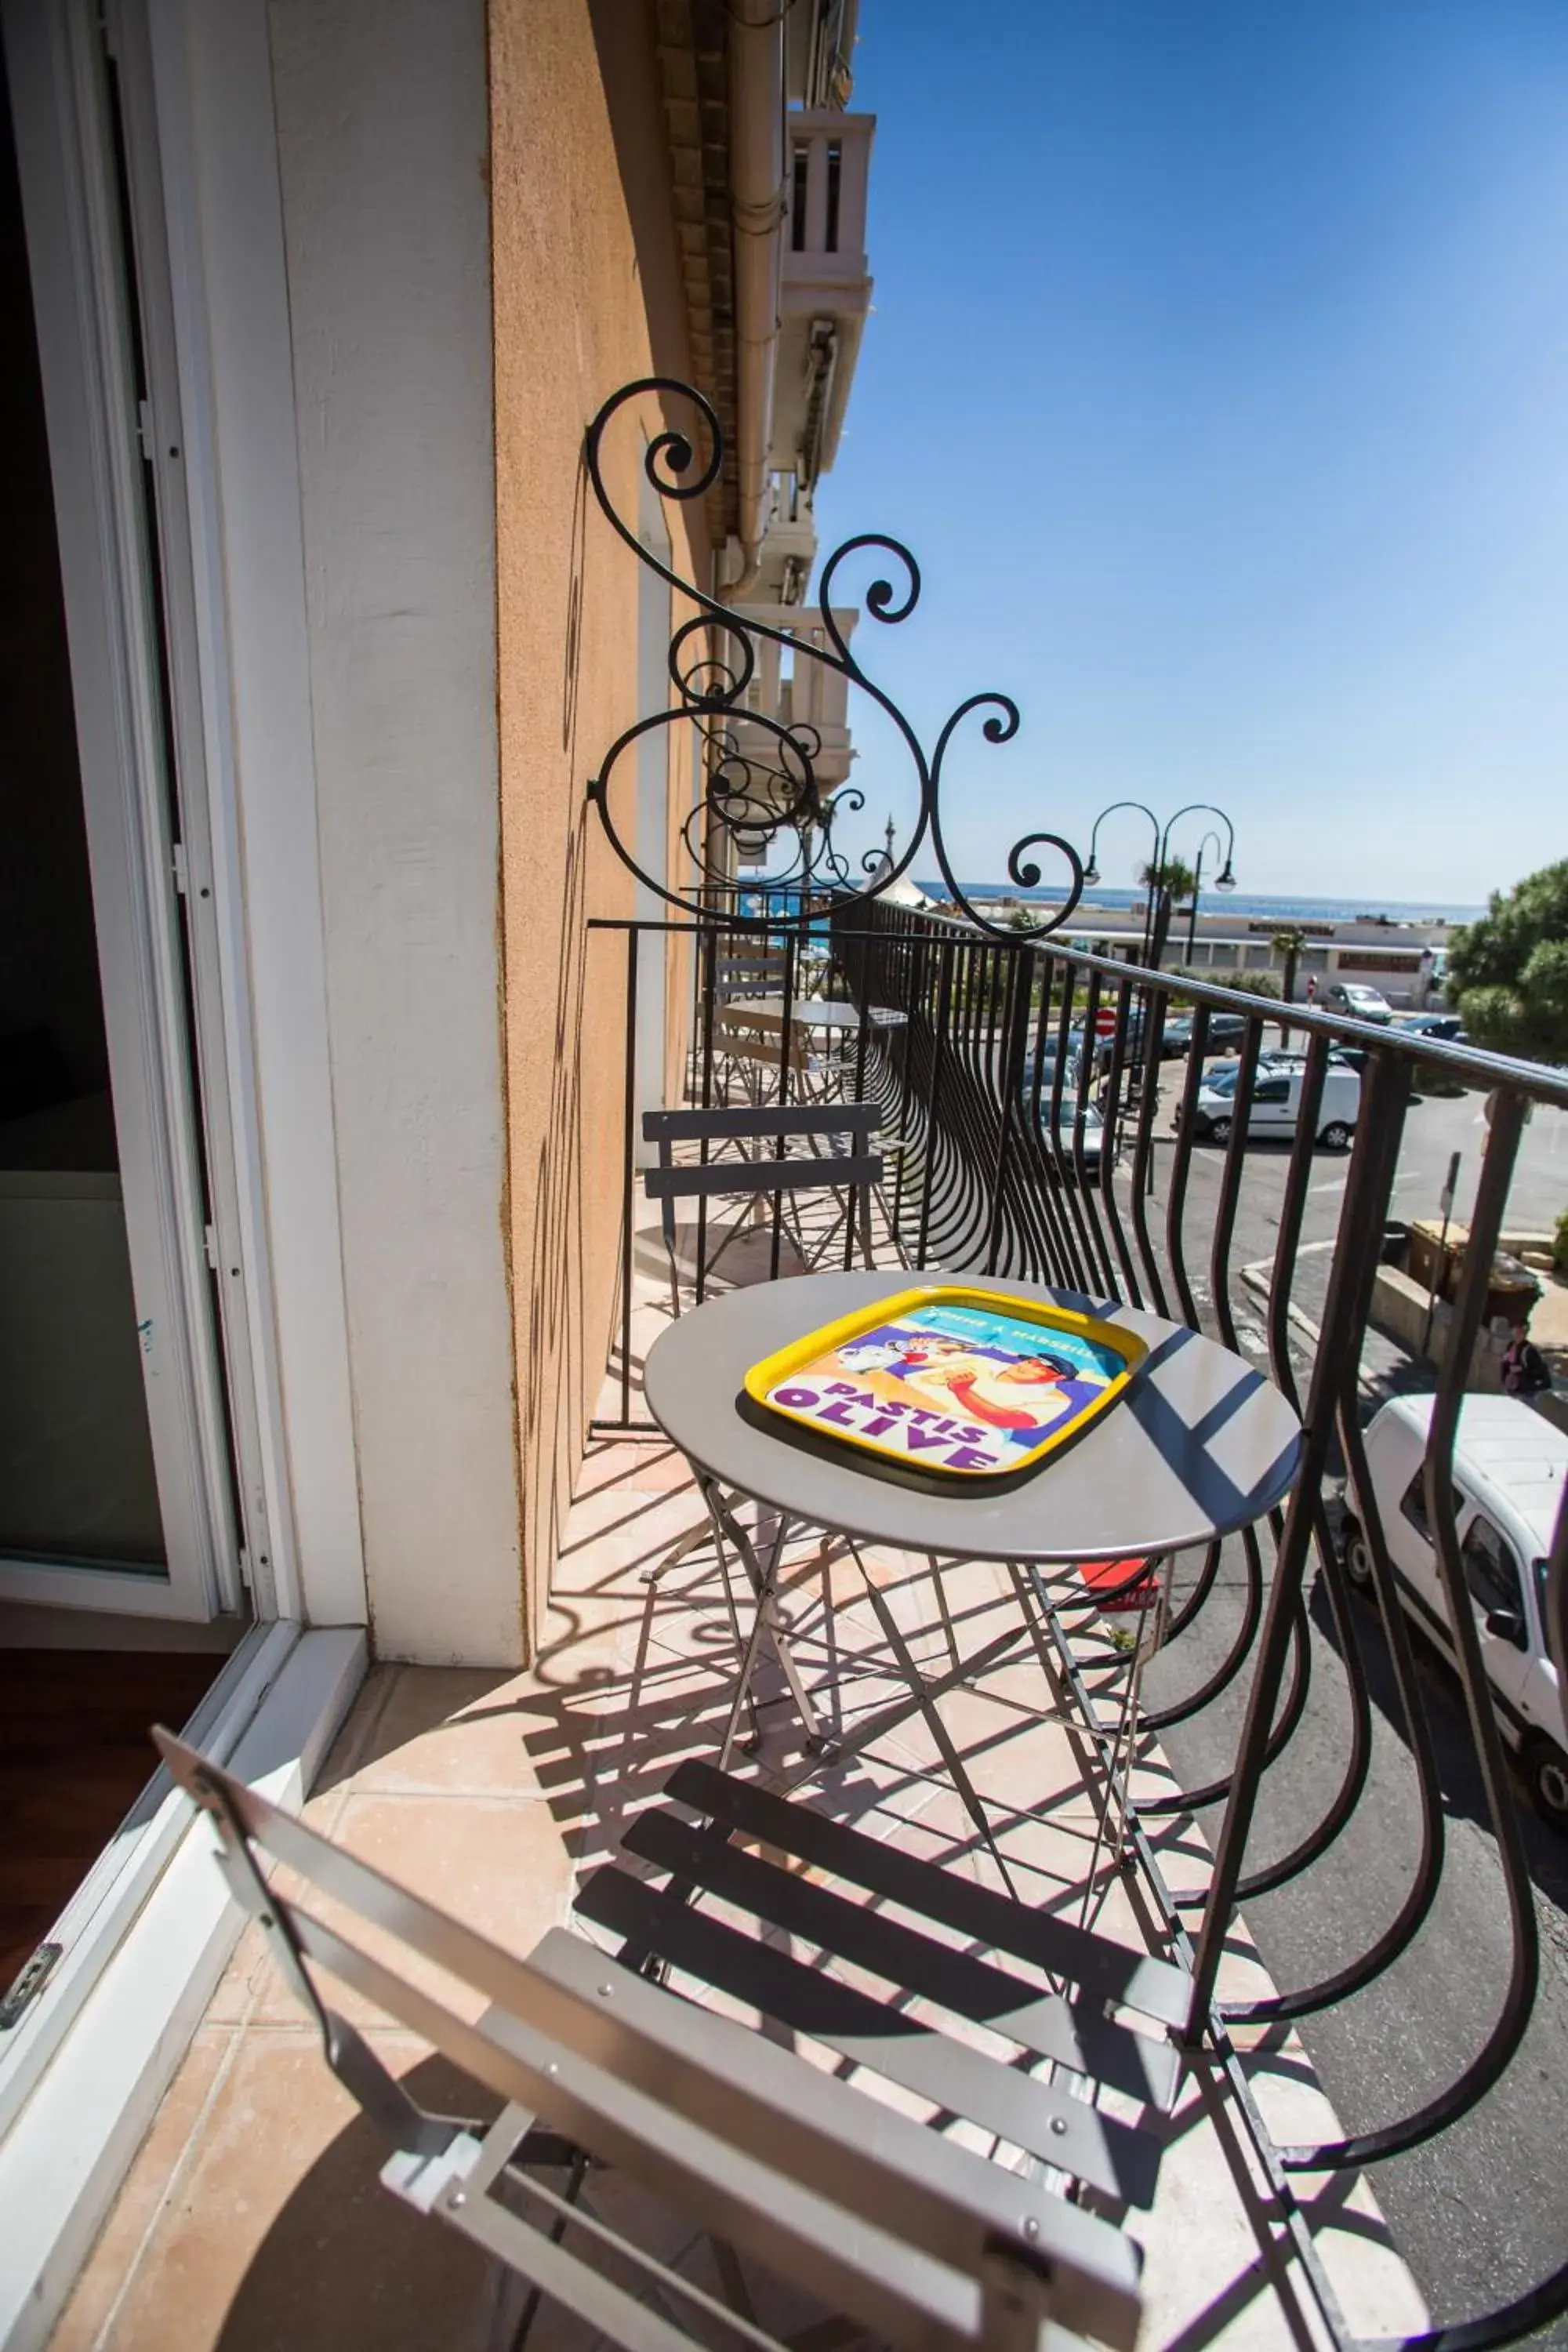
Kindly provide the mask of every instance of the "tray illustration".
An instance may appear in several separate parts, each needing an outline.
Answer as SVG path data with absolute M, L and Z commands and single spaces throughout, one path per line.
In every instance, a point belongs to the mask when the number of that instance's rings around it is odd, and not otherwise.
M 921 1285 L 827 1324 L 759 1361 L 746 1375 L 744 1391 L 753 1412 L 780 1417 L 813 1437 L 854 1450 L 894 1473 L 934 1477 L 942 1485 L 1016 1478 L 1060 1450 L 1117 1403 L 1147 1352 L 1146 1342 L 1125 1328 L 1063 1307 L 959 1286 Z

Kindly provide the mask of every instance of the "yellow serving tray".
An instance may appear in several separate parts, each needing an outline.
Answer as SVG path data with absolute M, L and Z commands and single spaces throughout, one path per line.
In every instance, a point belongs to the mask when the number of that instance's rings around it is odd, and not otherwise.
M 777 1417 L 814 1440 L 852 1450 L 894 1475 L 931 1479 L 943 1486 L 1015 1480 L 1065 1449 L 1119 1401 L 1149 1350 L 1133 1330 L 1093 1316 L 994 1290 L 930 1284 L 911 1287 L 813 1330 L 751 1367 L 743 1385 L 753 1416 Z

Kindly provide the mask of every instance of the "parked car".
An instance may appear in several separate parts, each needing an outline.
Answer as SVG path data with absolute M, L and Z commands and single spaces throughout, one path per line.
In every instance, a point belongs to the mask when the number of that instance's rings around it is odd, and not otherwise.
M 1205 1051 L 1220 1053 L 1233 1048 L 1238 1049 L 1244 1041 L 1247 1025 L 1246 1016 L 1223 1011 L 1210 1012 L 1206 1032 Z M 1191 1049 L 1194 1026 L 1194 1015 L 1189 1012 L 1172 1014 L 1165 1024 L 1162 1037 L 1162 1059 L 1181 1057 Z
M 1384 995 L 1375 988 L 1361 983 L 1334 982 L 1328 988 L 1322 1000 L 1326 1009 L 1352 1018 L 1383 1025 L 1391 1024 L 1394 1019 L 1393 1008 Z
M 1547 1558 L 1568 1465 L 1568 1436 L 1520 1399 L 1472 1394 L 1461 1402 L 1453 1468 L 1460 1558 L 1475 1615 L 1481 1654 L 1504 1741 L 1512 1749 L 1537 1811 L 1560 1829 L 1568 1829 L 1568 1734 L 1563 1694 L 1545 1638 L 1543 1619 Z M 1451 1662 L 1457 1654 L 1447 1597 L 1427 1519 L 1424 1486 L 1425 1457 L 1434 1399 L 1405 1396 L 1384 1405 L 1370 1424 L 1364 1441 L 1371 1486 L 1402 1605 Z M 1366 1591 L 1374 1585 L 1372 1554 L 1354 1496 L 1348 1492 L 1341 1538 L 1342 1557 L 1351 1584 Z
M 1304 1065 L 1294 1056 L 1259 1057 L 1247 1127 L 1248 1139 L 1293 1138 L 1299 1118 L 1304 1078 Z M 1361 1089 L 1360 1073 L 1343 1064 L 1331 1063 L 1324 1076 L 1316 1140 L 1327 1148 L 1341 1150 L 1348 1146 L 1359 1114 Z M 1193 1113 L 1195 1137 L 1218 1143 L 1227 1142 L 1233 1129 L 1238 1069 L 1233 1066 L 1205 1072 Z M 1179 1105 L 1172 1122 L 1179 1127 L 1182 1113 Z
M 1076 1089 L 1081 1067 L 1081 1050 L 1079 1034 L 1074 1031 L 1068 1037 L 1065 1057 L 1061 1051 L 1061 1041 L 1058 1035 L 1049 1034 L 1026 1054 L 1024 1076 L 1026 1096 L 1033 1095 L 1035 1066 L 1037 1054 L 1042 1097 L 1053 1087 L 1058 1061 L 1062 1064 L 1065 1087 Z
M 1064 1085 L 1055 1131 L 1063 1172 L 1075 1173 L 1078 1162 L 1075 1142 L 1079 1098 L 1074 1084 L 1076 1065 Z M 1082 1129 L 1079 1140 L 1084 1173 L 1091 1177 L 1098 1176 L 1101 1161 L 1104 1125 L 1100 1112 L 1091 1101 L 1083 1102 Z M 1048 1079 L 1042 1086 L 1037 1116 L 1042 1137 L 1049 1135 L 1051 1104 Z M 1032 1097 L 1032 1080 L 1025 1088 L 1026 1100 Z
M 1193 1015 L 1189 1013 L 1169 1013 L 1161 1030 L 1159 1059 L 1163 1061 L 1183 1058 L 1191 1049 L 1194 1029 Z M 1247 1024 L 1244 1016 L 1225 1013 L 1210 1014 L 1205 1051 L 1218 1054 L 1239 1049 L 1246 1034 Z M 1130 1014 L 1123 1047 L 1123 1066 L 1131 1071 L 1142 1067 L 1143 1061 L 1143 1022 L 1141 1007 Z M 1093 1059 L 1097 1073 L 1102 1076 L 1110 1068 L 1113 1056 L 1114 1036 L 1101 1034 L 1095 1042 Z
M 1444 1013 L 1424 1013 L 1396 1016 L 1394 1025 L 1403 1031 L 1444 1042 L 1468 1043 L 1461 1019 L 1458 1014 Z

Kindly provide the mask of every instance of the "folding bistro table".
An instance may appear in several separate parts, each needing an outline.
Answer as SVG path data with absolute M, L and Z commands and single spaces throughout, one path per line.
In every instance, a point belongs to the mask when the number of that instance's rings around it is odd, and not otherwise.
M 1303 1436 L 1295 1412 L 1258 1369 L 1196 1331 L 1145 1311 L 1045 1286 L 963 1276 L 965 1287 L 1007 1300 L 1034 1300 L 1110 1318 L 1142 1336 L 1150 1350 L 1123 1397 L 1060 1454 L 1023 1482 L 999 1491 L 980 1482 L 944 1491 L 915 1490 L 856 1460 L 804 1445 L 743 1414 L 737 1402 L 752 1364 L 838 1318 L 920 1285 L 921 1275 L 896 1270 L 813 1275 L 736 1290 L 691 1309 L 660 1334 L 647 1356 L 644 1395 L 652 1416 L 690 1463 L 721 1547 L 731 1543 L 756 1598 L 720 1761 L 727 1765 L 763 1640 L 773 1647 L 814 1751 L 829 1745 L 795 1661 L 776 1599 L 784 1546 L 792 1525 L 809 1525 L 841 1539 L 858 1559 L 858 1546 L 886 1546 L 942 1560 L 995 1560 L 1009 1569 L 1019 1601 L 1020 1622 L 938 1679 L 918 1673 L 879 1586 L 867 1575 L 867 1592 L 911 1693 L 902 1714 L 920 1709 L 972 1816 L 989 1841 L 990 1830 L 934 1702 L 945 1690 L 984 1671 L 1034 1635 L 1026 1581 L 1044 1570 L 1112 1559 L 1169 1560 L 1179 1549 L 1205 1545 L 1256 1520 L 1288 1494 L 1299 1466 Z M 761 1547 L 742 1524 L 736 1505 L 745 1497 L 778 1514 L 770 1539 Z M 887 1723 L 886 1714 L 834 1748 L 840 1757 L 866 1745 Z

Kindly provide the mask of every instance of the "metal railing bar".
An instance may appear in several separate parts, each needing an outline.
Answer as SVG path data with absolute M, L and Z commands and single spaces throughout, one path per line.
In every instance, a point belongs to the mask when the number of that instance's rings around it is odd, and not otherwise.
M 639 934 L 634 929 L 626 933 L 626 1052 L 621 1224 L 622 1268 L 620 1307 L 621 1366 L 620 1370 L 621 1410 L 623 1421 L 630 1418 L 632 1296 L 634 1273 L 633 1200 L 635 1176 L 637 1031 Z
M 1097 1037 L 1100 993 L 1100 974 L 1090 974 L 1083 1017 L 1084 1055 L 1077 1072 L 1070 1147 L 1074 1179 L 1074 1200 L 1079 1205 L 1086 1239 L 1092 1233 L 1092 1245 L 1086 1253 L 1097 1282 L 1103 1282 L 1109 1295 L 1115 1295 L 1117 1286 L 1111 1252 L 1108 1244 L 1099 1205 L 1099 1187 L 1089 1185 L 1084 1145 L 1089 1083 L 1091 1077 L 1093 1044 Z M 1101 1129 L 1101 1159 L 1103 1162 L 1108 1139 Z M 1142 1303 L 1135 1294 L 1132 1304 Z
M 1282 2148 L 1279 2157 L 1288 2169 L 1358 2168 L 1416 2147 L 1469 2111 L 1506 2070 L 1528 2027 L 1538 1979 L 1539 1935 L 1528 1868 L 1458 1545 L 1453 1469 L 1465 1371 L 1479 1331 L 1525 1111 L 1524 1096 L 1510 1087 L 1495 1101 L 1450 1334 L 1430 1426 L 1426 1460 L 1426 1499 L 1472 1738 L 1479 1763 L 1508 1902 L 1511 1937 L 1510 1973 L 1501 2006 L 1480 2050 L 1447 2088 L 1401 2121 L 1322 2147 Z
M 1244 1901 L 1278 1887 L 1321 1858 L 1348 1823 L 1364 1787 L 1371 1762 L 1372 1724 L 1366 1674 L 1350 1596 L 1320 1491 L 1311 1497 L 1313 1535 L 1338 1638 L 1351 1709 L 1351 1742 L 1340 1787 L 1315 1828 L 1281 1857 L 1241 1879 L 1237 1899 Z M 1352 1325 L 1359 1335 L 1365 1328 L 1382 1232 L 1393 1190 L 1408 1097 L 1408 1068 L 1394 1062 L 1386 1066 L 1386 1098 L 1379 1099 L 1375 1160 L 1368 1185 L 1376 1220 L 1362 1226 L 1346 1246 L 1356 1251 L 1357 1284 Z M 1321 1097 L 1326 1049 L 1314 1038 L 1304 1079 L 1291 1180 L 1301 1174 L 1301 1197 Z M 1359 1347 L 1342 1359 L 1337 1411 L 1342 1412 L 1346 1386 L 1353 1397 L 1359 1367 Z M 1315 1093 L 1309 1087 L 1313 1058 L 1321 1062 Z M 1289 1375 L 1288 1349 L 1279 1337 L 1279 1357 Z M 1271 1366 L 1274 1360 L 1276 1332 L 1271 1327 Z M 1295 1400 L 1293 1374 L 1288 1392 Z
M 1304 1711 L 1310 1683 L 1310 1641 L 1304 1607 L 1299 1599 L 1289 1622 L 1289 1678 L 1283 1703 L 1271 1727 L 1262 1758 L 1261 1770 L 1268 1769 L 1288 1747 Z M 1211 1699 L 1226 1687 L 1247 1655 L 1262 1608 L 1263 1578 L 1256 1528 L 1247 1528 L 1240 1532 L 1247 1571 L 1247 1597 L 1245 1609 L 1246 1641 L 1238 1634 L 1222 1667 L 1216 1670 L 1206 1696 Z M 1234 1790 L 1234 1769 L 1173 1799 L 1147 1801 L 1142 1810 L 1153 1816 L 1195 1811 L 1227 1800 Z M 1180 1720 L 1195 1710 L 1190 1702 L 1182 1702 L 1179 1714 L 1167 1710 L 1169 1720 Z M 1190 1899 L 1195 1903 L 1207 1897 L 1196 1893 Z M 1150 1728 L 1159 1727 L 1152 1718 L 1144 1718 Z
M 1297 1127 L 1279 1216 L 1266 1319 L 1270 1375 L 1295 1409 L 1300 1410 L 1300 1399 L 1289 1347 L 1290 1295 L 1316 1147 L 1317 1123 L 1328 1064 L 1328 1043 L 1321 1036 L 1313 1036 L 1309 1045 Z
M 1184 1223 L 1191 1166 L 1197 1098 L 1204 1073 L 1204 1059 L 1207 1049 L 1208 1013 L 1206 1006 L 1196 1009 L 1181 1102 L 1178 1108 L 1174 1153 L 1167 1182 L 1165 1240 L 1167 1260 L 1184 1319 L 1194 1330 L 1202 1328 L 1186 1266 Z
M 1101 1286 L 1102 1277 L 1075 1174 L 1069 1177 L 1061 1139 L 1061 1115 L 1070 1044 L 1074 990 L 1070 970 L 1064 962 L 1061 976 L 1061 1003 L 1056 1017 L 1055 1047 L 1048 1118 L 1046 1124 L 1044 1149 L 1047 1153 L 1063 1213 L 1064 1231 L 1073 1235 L 1072 1269 L 1074 1286 L 1086 1295 Z M 1081 1068 L 1077 1085 L 1081 1088 Z
M 1158 1065 L 1149 1057 L 1158 1053 L 1163 1026 L 1163 999 L 1152 992 L 1143 999 L 1142 1033 L 1145 1055 L 1131 1169 L 1131 1192 L 1132 1221 L 1154 1310 L 1162 1315 L 1168 1314 L 1168 1304 L 1150 1231 L 1147 1205 L 1154 1118 L 1159 1091 L 1154 1073 Z
M 1356 1288 L 1346 1263 L 1336 1256 L 1331 1270 L 1322 1334 L 1312 1372 L 1304 1432 L 1303 1459 L 1288 1512 L 1268 1599 L 1262 1632 L 1200 1939 L 1196 1968 L 1200 2008 L 1205 2011 L 1213 2004 L 1215 1980 L 1245 1857 L 1292 1632 L 1300 1620 L 1301 1586 L 1311 1530 L 1311 1503 L 1326 1470 L 1341 1355 L 1360 1340 L 1352 1321 Z M 1353 1234 L 1375 1171 L 1375 1118 L 1357 1129 L 1342 1214 Z M 1369 1087 L 1374 1097 L 1387 1084 L 1381 1075 L 1386 1065 L 1373 1062 Z
M 940 1123 L 945 1057 L 952 1008 L 955 944 L 950 938 L 942 942 L 938 971 L 938 1000 L 930 1100 L 925 1136 L 922 1199 L 915 1264 L 923 1268 L 930 1264 L 930 1236 L 932 1213 L 936 1157 L 935 1135 Z
M 1004 1216 L 1004 1201 L 1009 1172 L 1015 1129 L 1015 1098 L 1022 1087 L 1026 1031 L 1027 1003 L 1025 958 L 1016 949 L 1005 954 L 1006 968 L 1002 1016 L 1001 1067 L 999 1084 L 1001 1108 L 997 1121 L 984 1269 L 988 1274 L 996 1273 Z M 994 1055 L 996 1050 L 994 1038 L 989 1049 Z

